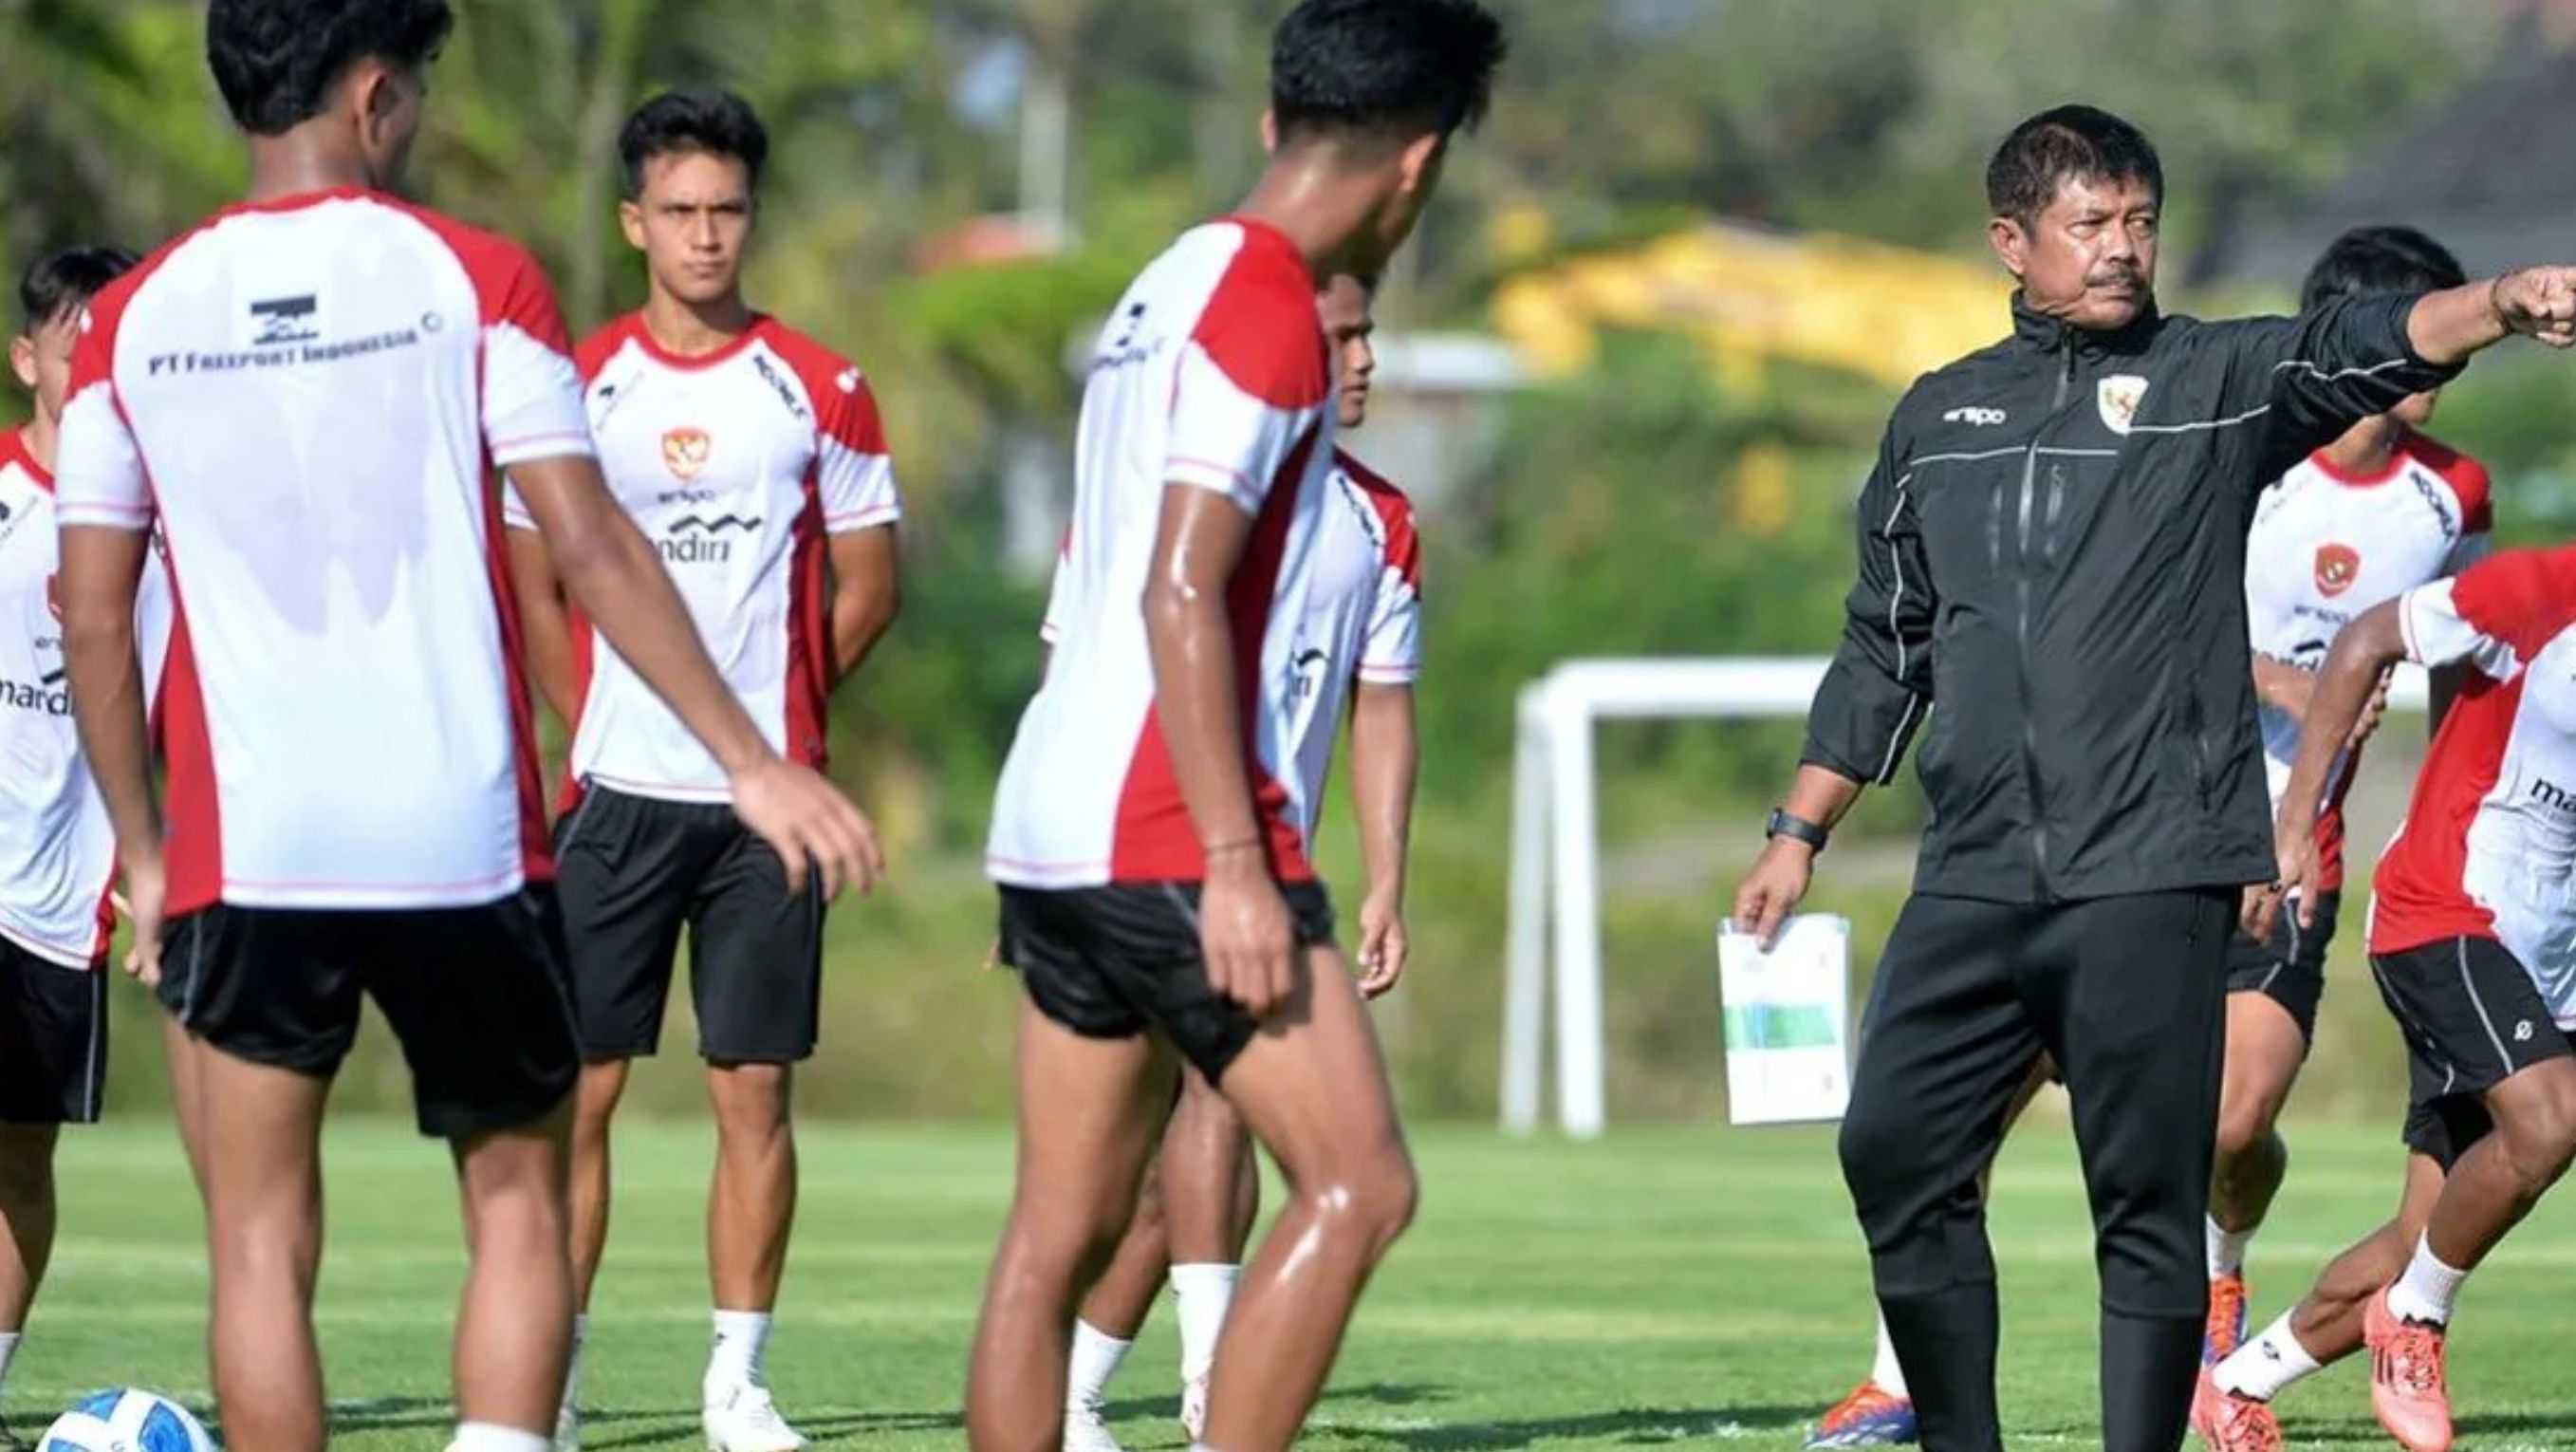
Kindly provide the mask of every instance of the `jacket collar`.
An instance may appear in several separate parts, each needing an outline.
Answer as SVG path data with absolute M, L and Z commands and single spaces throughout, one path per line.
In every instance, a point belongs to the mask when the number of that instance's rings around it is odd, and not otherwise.
M 2122 328 L 2107 332 L 2078 328 L 2030 306 L 2019 289 L 2012 294 L 2011 307 L 2016 340 L 2040 351 L 2053 353 L 2070 347 L 2080 357 L 2133 354 L 2144 350 L 2162 323 L 2152 296 L 2136 318 Z

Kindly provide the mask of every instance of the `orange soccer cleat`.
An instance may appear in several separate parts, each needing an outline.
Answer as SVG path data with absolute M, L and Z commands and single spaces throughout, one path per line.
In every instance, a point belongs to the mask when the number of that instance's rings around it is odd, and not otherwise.
M 2454 1433 L 2446 1383 L 2444 1326 L 2401 1318 L 2391 1309 L 2386 1288 L 2369 1301 L 2365 1314 L 2365 1341 L 2371 1355 L 2372 1404 L 2379 1422 L 2407 1452 L 2450 1452 Z

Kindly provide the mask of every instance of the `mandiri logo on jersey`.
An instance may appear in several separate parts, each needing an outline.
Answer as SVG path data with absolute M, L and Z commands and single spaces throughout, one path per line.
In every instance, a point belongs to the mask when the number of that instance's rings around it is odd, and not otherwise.
M 702 428 L 684 426 L 669 430 L 662 435 L 661 446 L 663 460 L 670 473 L 684 484 L 693 481 L 702 473 L 710 458 L 712 449 L 712 437 Z
M 2317 548 L 2314 561 L 2314 579 L 2320 594 L 2329 598 L 2341 595 L 2353 585 L 2360 569 L 2361 557 L 2353 546 L 2328 541 Z

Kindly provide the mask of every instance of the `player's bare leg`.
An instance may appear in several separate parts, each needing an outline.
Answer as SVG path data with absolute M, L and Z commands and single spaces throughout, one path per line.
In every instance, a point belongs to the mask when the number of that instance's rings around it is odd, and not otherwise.
M 1169 1228 L 1170 1275 L 1181 1338 L 1181 1423 L 1193 1439 L 1203 1431 L 1209 1377 L 1259 1199 L 1249 1133 L 1240 1117 L 1198 1070 L 1184 1067 L 1181 1098 L 1167 1129 L 1158 1165 Z
M 554 1425 L 569 1358 L 569 1333 L 575 1302 L 571 1267 L 567 1176 L 573 1103 L 569 1096 L 544 1118 L 528 1125 L 466 1137 L 452 1145 L 463 1199 L 471 1263 L 455 1332 L 454 1372 L 459 1420 L 542 1433 Z
M 202 1112 L 199 1120 L 212 1278 L 211 1363 L 226 1446 L 238 1452 L 319 1452 L 325 1441 L 323 1384 L 310 1312 L 322 1241 L 319 1133 L 329 1081 L 246 1061 L 200 1041 L 193 1054 Z
M 2232 1354 L 2245 1339 L 2247 1300 L 2242 1265 L 2246 1243 L 2264 1219 L 2286 1172 L 2288 1153 L 2276 1122 L 2304 1059 L 2307 1041 L 2289 1011 L 2261 992 L 2236 991 L 2227 996 L 2223 1080 L 2208 1212 L 2211 1294 L 2202 1359 L 2212 1364 Z
M 791 1116 L 793 1066 L 777 1063 L 710 1062 L 707 1077 L 719 1144 L 709 1194 L 707 1239 L 716 1332 L 702 1384 L 710 1444 L 732 1452 L 783 1452 L 803 1445 L 803 1438 L 779 1415 L 767 1392 L 763 1359 L 783 1273 L 797 1198 L 797 1163 Z
M 1050 1020 L 1024 998 L 1018 1028 L 1018 1169 L 1011 1212 L 989 1278 L 968 1374 L 966 1417 L 970 1446 L 980 1452 L 1045 1452 L 1062 1444 L 1069 1328 L 1082 1290 L 1109 1260 L 1134 1212 L 1141 1180 L 1170 1106 L 1170 1056 L 1159 1038 L 1088 1039 Z
M 2403 1271 L 2443 1188 L 2444 1174 L 2438 1162 L 2423 1153 L 2409 1153 L 2400 1204 L 2394 1217 L 2340 1254 L 2320 1272 L 2308 1296 L 2204 1375 L 2193 1408 L 2193 1427 L 2216 1452 L 2252 1452 L 2281 1446 L 2279 1424 L 2268 1403 L 2285 1388 L 2364 1348 L 2367 1306 Z
M 572 1336 L 555 1429 L 556 1446 L 567 1449 L 579 1446 L 579 1404 L 582 1360 L 588 1327 L 588 1311 L 605 1250 L 613 1197 L 611 1124 L 629 1078 L 630 1060 L 612 1058 L 584 1061 L 572 1102 L 569 1144 L 569 1188 L 570 1261 L 575 1301 Z
M 163 1032 L 174 1115 L 195 1184 L 203 1197 L 206 1187 L 204 1156 L 204 1091 L 199 1087 L 201 1046 L 174 1017 L 164 1016 Z
M 2425 1245 L 2442 1264 L 2462 1272 L 2472 1270 L 2565 1172 L 2576 1153 L 2576 1058 L 2561 1057 L 2526 1066 L 2488 1089 L 2482 1097 L 2495 1127 L 2456 1160 L 2425 1227 Z
M 57 1223 L 54 1159 L 59 1129 L 52 1125 L 0 1125 L 0 1379 L 4 1377 L 50 1259 Z
M 611 1123 L 628 1081 L 631 1064 L 625 1059 L 584 1062 L 578 1083 L 571 1133 L 571 1171 L 572 1259 L 578 1307 L 586 1313 L 604 1255 L 613 1198 Z
M 1146 1174 L 1135 1212 L 1108 1265 L 1084 1299 L 1072 1333 L 1065 1404 L 1065 1446 L 1069 1452 L 1117 1452 L 1119 1445 L 1104 1424 L 1108 1385 L 1129 1353 L 1171 1268 L 1159 1164 Z
M 1298 951 L 1296 990 L 1226 1071 L 1220 1087 L 1280 1167 L 1288 1193 L 1271 1231 L 1240 1278 L 1215 1361 L 1204 1445 L 1222 1452 L 1272 1452 L 1293 1442 L 1332 1363 L 1360 1292 L 1379 1261 L 1412 1218 L 1419 1186 L 1396 1116 L 1375 1033 L 1339 949 L 1326 945 Z
M 1161 1183 L 1162 1167 L 1158 1164 L 1149 1171 L 1140 1190 L 1136 1211 L 1112 1258 L 1081 1303 L 1080 1319 L 1100 1332 L 1121 1341 L 1132 1341 L 1148 1319 L 1153 1299 L 1163 1286 L 1170 1264 L 1169 1229 Z

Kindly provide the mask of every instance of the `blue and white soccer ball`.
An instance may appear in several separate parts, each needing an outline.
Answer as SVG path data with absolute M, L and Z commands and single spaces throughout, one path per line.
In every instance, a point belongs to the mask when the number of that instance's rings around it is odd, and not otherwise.
M 38 1452 L 215 1452 L 216 1444 L 201 1423 L 183 1407 L 158 1395 L 130 1388 L 101 1391 L 82 1400 L 53 1423 L 38 1442 Z

